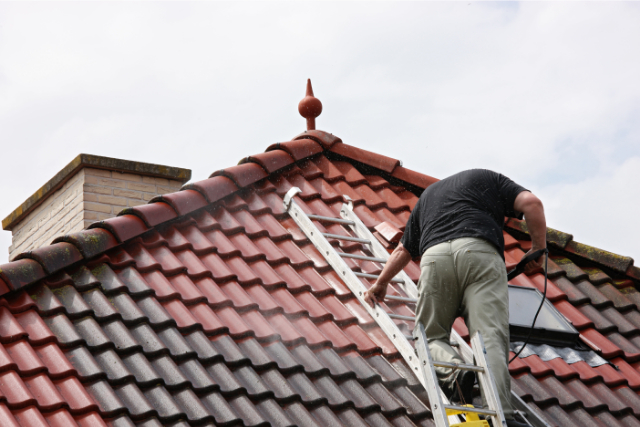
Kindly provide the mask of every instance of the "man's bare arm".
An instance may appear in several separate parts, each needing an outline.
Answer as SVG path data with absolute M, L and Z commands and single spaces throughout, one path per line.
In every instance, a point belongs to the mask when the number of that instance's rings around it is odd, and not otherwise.
M 527 254 L 537 250 L 546 248 L 546 221 L 543 204 L 538 197 L 527 191 L 520 192 L 515 200 L 514 205 L 515 210 L 524 214 L 526 222 L 532 242 L 532 248 Z M 525 271 L 529 272 L 542 265 L 542 257 L 537 260 L 531 262 L 526 266 Z
M 392 278 L 396 276 L 408 263 L 412 258 L 410 254 L 400 242 L 385 264 L 383 270 L 373 286 L 365 293 L 364 297 L 365 301 L 369 303 L 372 308 L 376 302 L 381 302 L 384 300 L 386 293 L 388 284 Z

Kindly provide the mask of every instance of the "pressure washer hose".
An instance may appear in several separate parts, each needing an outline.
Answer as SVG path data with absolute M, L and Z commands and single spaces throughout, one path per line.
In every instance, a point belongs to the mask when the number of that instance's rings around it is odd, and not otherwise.
M 526 265 L 530 262 L 540 257 L 543 252 L 545 256 L 544 273 L 544 286 L 543 297 L 534 317 L 533 321 L 526 339 L 518 352 L 509 360 L 509 364 L 515 360 L 527 345 L 531 336 L 539 314 L 546 298 L 547 284 L 548 249 L 544 248 L 530 254 L 522 259 L 512 271 L 508 273 L 508 280 L 511 280 L 523 272 Z

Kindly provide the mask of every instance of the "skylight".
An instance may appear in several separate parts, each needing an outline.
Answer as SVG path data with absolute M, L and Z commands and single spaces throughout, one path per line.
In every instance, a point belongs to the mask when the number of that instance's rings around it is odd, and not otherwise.
M 534 343 L 565 346 L 575 346 L 578 341 L 579 334 L 573 325 L 546 299 L 544 304 L 539 314 L 529 342 Z M 533 319 L 542 299 L 542 293 L 536 289 L 509 285 L 509 314 L 510 334 L 511 342 L 524 341 L 529 333 Z

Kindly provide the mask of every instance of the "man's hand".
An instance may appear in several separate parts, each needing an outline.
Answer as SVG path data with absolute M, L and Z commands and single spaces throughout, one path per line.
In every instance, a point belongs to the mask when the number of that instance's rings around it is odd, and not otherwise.
M 377 280 L 376 283 L 367 290 L 364 295 L 364 300 L 374 309 L 376 302 L 382 302 L 385 298 L 387 290 L 387 284 L 382 284 Z
M 524 269 L 524 273 L 528 275 L 541 268 L 543 268 L 544 264 L 544 254 L 535 260 L 531 261 L 525 265 Z M 523 257 L 523 258 L 536 251 L 544 248 L 535 248 L 531 247 L 533 248 L 527 252 Z
M 411 256 L 400 242 L 396 248 L 390 256 L 375 284 L 365 293 L 364 297 L 365 301 L 374 309 L 376 302 L 381 302 L 385 299 L 388 284 L 390 280 L 404 268 L 411 260 Z

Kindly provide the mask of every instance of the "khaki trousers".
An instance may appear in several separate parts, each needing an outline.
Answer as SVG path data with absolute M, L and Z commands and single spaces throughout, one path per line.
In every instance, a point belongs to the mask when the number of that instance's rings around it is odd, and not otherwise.
M 476 331 L 480 331 L 484 340 L 487 352 L 487 359 L 495 379 L 500 399 L 506 418 L 513 418 L 508 367 L 509 346 L 508 289 L 505 264 L 495 247 L 483 239 L 477 238 L 460 238 L 438 244 L 426 250 L 421 259 L 421 274 L 418 285 L 419 295 L 416 311 L 416 320 L 423 324 L 433 359 L 447 362 L 464 363 L 456 351 L 449 345 L 452 326 L 455 319 L 462 315 L 472 337 Z M 442 386 L 450 386 L 461 372 L 446 368 L 434 368 Z

